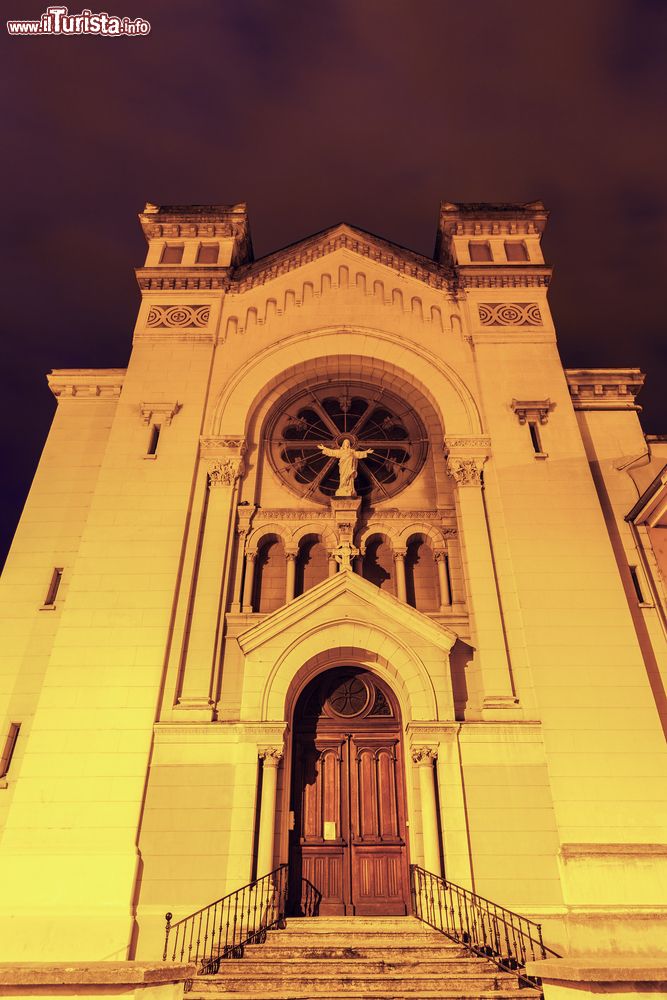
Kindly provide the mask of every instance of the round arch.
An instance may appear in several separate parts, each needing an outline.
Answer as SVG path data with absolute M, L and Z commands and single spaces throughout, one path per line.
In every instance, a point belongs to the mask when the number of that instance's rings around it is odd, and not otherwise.
M 346 664 L 364 666 L 378 673 L 394 691 L 398 699 L 404 723 L 415 720 L 424 721 L 437 720 L 440 716 L 434 685 L 424 664 L 418 655 L 381 627 L 359 620 L 349 618 L 344 621 L 333 622 L 316 627 L 297 640 L 280 655 L 265 678 L 256 706 L 245 705 L 248 718 L 258 718 L 264 721 L 289 721 L 296 699 L 305 686 L 317 673 L 335 666 Z
M 460 376 L 443 360 L 422 347 L 418 351 L 396 335 L 384 331 L 359 327 L 342 331 L 338 328 L 326 327 L 296 334 L 259 351 L 235 372 L 223 388 L 218 398 L 213 415 L 211 433 L 216 434 L 246 435 L 250 419 L 261 400 L 278 384 L 286 386 L 293 375 L 315 375 L 321 378 L 340 377 L 340 360 L 342 356 L 356 358 L 359 372 L 377 378 L 379 366 L 383 383 L 389 388 L 394 381 L 411 384 L 430 403 L 438 417 L 442 434 L 482 435 L 481 416 L 472 394 Z M 360 339 L 365 353 L 359 356 Z M 300 359 L 297 365 L 292 362 L 296 353 Z

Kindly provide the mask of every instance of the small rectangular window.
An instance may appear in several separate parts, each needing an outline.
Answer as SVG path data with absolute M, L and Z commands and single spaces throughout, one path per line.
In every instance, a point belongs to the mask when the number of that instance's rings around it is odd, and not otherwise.
M 0 759 L 0 778 L 4 778 L 7 774 L 11 765 L 12 759 L 16 745 L 20 729 L 20 723 L 10 723 L 9 730 L 2 752 Z
M 510 261 L 524 262 L 529 260 L 526 244 L 522 241 L 505 241 L 505 251 L 507 260 Z
M 219 250 L 218 244 L 200 244 L 197 256 L 197 263 L 202 264 L 215 264 L 218 262 Z
M 44 607 L 49 607 L 54 606 L 63 575 L 63 568 L 56 567 L 53 571 L 51 579 L 44 603 Z
M 161 424 L 153 424 L 151 430 L 147 451 L 147 455 L 151 456 L 155 456 L 157 453 L 158 444 L 160 435 L 161 428 Z
M 629 566 L 630 573 L 635 592 L 639 603 L 642 604 L 646 603 L 643 593 L 636 566 Z
M 161 263 L 177 264 L 181 263 L 184 250 L 184 246 L 181 244 L 167 244 L 163 249 L 161 259 Z
M 469 248 L 470 260 L 474 262 L 488 262 L 493 260 L 489 243 L 485 241 L 469 241 Z
M 528 426 L 534 451 L 537 454 L 544 454 L 543 451 L 538 426 L 535 421 L 529 421 Z

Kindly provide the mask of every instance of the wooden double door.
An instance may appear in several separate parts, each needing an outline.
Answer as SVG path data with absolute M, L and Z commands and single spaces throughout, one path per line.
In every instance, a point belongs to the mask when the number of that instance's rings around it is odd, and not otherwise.
M 290 903 L 292 912 L 305 915 L 350 914 L 378 915 L 405 914 L 410 908 L 408 849 L 405 818 L 405 794 L 400 715 L 393 695 L 372 673 L 356 668 L 341 668 L 323 674 L 308 686 L 297 703 L 294 720 L 290 846 Z

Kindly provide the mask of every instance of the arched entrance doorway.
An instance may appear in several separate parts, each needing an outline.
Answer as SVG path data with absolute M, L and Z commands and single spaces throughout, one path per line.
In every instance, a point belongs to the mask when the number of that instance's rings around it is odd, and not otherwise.
M 294 710 L 290 848 L 290 896 L 292 913 L 307 915 L 361 914 L 366 915 L 401 915 L 410 911 L 409 870 L 405 815 L 405 790 L 400 711 L 393 693 L 371 672 L 357 667 L 342 667 L 327 671 L 310 682 L 300 696 Z

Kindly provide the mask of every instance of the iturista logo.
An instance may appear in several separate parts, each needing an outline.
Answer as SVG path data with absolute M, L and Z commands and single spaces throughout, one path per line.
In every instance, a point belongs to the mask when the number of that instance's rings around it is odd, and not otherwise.
M 104 12 L 94 13 L 88 8 L 77 14 L 70 14 L 67 6 L 49 6 L 38 20 L 10 20 L 6 21 L 8 33 L 13 36 L 76 35 L 91 35 L 107 37 L 140 37 L 148 35 L 152 29 L 150 23 L 141 17 L 133 19 Z

